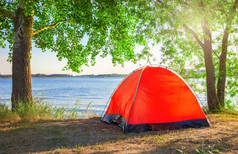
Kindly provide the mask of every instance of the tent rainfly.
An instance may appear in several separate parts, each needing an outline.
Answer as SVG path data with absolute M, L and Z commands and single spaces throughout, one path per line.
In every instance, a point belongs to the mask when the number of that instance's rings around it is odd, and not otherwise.
M 146 66 L 135 71 L 125 78 L 120 84 L 111 97 L 110 103 L 102 119 L 103 122 L 116 124 L 123 129 L 125 133 L 130 132 L 139 132 L 164 129 L 174 129 L 191 127 L 198 128 L 205 126 L 210 126 L 210 125 L 204 113 L 199 104 L 199 102 L 195 94 L 188 84 L 177 74 L 173 71 L 164 67 L 158 67 Z

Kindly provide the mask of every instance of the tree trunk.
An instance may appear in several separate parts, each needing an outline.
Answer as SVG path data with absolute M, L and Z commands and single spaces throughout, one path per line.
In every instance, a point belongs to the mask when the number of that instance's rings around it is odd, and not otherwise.
M 222 51 L 220 56 L 219 67 L 219 74 L 217 86 L 217 94 L 220 104 L 221 108 L 222 107 L 226 106 L 224 104 L 225 91 L 226 75 L 226 64 L 227 52 L 228 44 L 228 40 L 229 32 L 228 34 L 229 28 L 226 27 L 224 33 L 224 35 L 222 41 Z
M 14 44 L 13 48 L 12 67 L 12 95 L 11 99 L 12 103 L 12 108 L 13 110 L 17 108 L 19 102 L 30 103 L 32 102 L 32 95 L 31 74 L 30 60 L 31 56 L 31 47 L 33 28 L 33 16 L 27 16 L 22 12 L 25 10 L 19 7 L 17 11 L 16 10 L 16 15 L 14 19 Z
M 219 103 L 216 92 L 215 81 L 215 74 L 213 61 L 212 54 L 212 38 L 211 33 L 208 27 L 209 27 L 208 24 L 207 20 L 205 18 L 203 27 L 204 37 L 204 43 L 202 47 L 203 47 L 204 55 L 205 59 L 206 75 L 207 97 L 207 101 L 209 109 L 210 110 L 212 111 L 218 108 L 219 108 Z
M 215 76 L 213 63 L 212 56 L 212 51 L 210 47 L 205 46 L 203 50 L 204 52 L 205 61 L 206 71 L 206 78 L 207 94 L 207 100 L 208 106 L 211 111 L 218 108 L 219 106 L 219 102 L 216 94 L 215 81 Z

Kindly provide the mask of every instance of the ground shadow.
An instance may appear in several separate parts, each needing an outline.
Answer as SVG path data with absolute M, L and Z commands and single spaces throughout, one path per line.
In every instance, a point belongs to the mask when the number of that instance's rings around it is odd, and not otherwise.
M 224 122 L 220 120 L 216 120 L 215 127 L 200 129 L 183 129 L 175 130 L 155 131 L 139 133 L 132 133 L 124 134 L 121 128 L 114 125 L 103 123 L 99 117 L 89 119 L 63 120 L 50 120 L 34 122 L 21 122 L 10 124 L 0 124 L 0 153 L 24 153 L 51 152 L 57 149 L 76 149 L 72 152 L 78 152 L 83 147 L 97 146 L 98 150 L 93 148 L 92 152 L 99 152 L 106 149 L 99 149 L 105 144 L 121 147 L 119 148 L 107 149 L 111 147 L 106 148 L 107 152 L 118 152 L 134 150 L 144 144 L 144 150 L 142 147 L 139 152 L 150 153 L 175 153 L 177 149 L 181 149 L 181 146 L 194 146 L 185 152 L 194 153 L 196 148 L 201 148 L 201 143 L 200 138 L 204 138 L 206 145 L 212 145 L 220 135 L 222 139 L 221 145 L 219 145 L 219 150 L 224 151 L 230 147 L 234 150 L 238 140 L 238 135 L 236 131 L 234 134 L 228 134 L 235 131 L 234 129 L 237 123 L 231 125 L 224 126 Z M 210 139 L 213 135 L 215 139 Z M 150 149 L 146 150 L 149 145 Z
M 124 134 L 120 127 L 102 122 L 99 117 L 89 119 L 65 120 L 54 120 L 40 121 L 31 123 L 27 122 L 20 122 L 18 123 L 1 125 L 0 134 L 0 153 L 28 153 L 35 152 L 50 151 L 55 149 L 64 148 L 75 148 L 83 146 L 88 146 L 100 144 L 107 142 L 111 143 L 119 140 L 123 140 L 129 138 L 133 138 L 139 136 L 144 136 L 149 134 L 156 135 L 163 133 L 168 133 L 168 131 L 135 133 Z
M 227 136 L 220 137 L 223 132 L 218 132 L 213 134 L 214 137 L 211 139 L 208 134 L 208 136 L 203 136 L 192 138 L 182 138 L 169 140 L 166 144 L 157 144 L 155 149 L 151 150 L 152 151 L 141 152 L 142 154 L 149 153 L 185 153 L 189 154 L 200 153 L 237 153 L 238 151 L 238 134 L 236 133 L 227 135 Z

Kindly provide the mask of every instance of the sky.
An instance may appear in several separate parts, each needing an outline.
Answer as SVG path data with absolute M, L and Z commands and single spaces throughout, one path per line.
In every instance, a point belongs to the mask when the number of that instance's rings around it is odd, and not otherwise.
M 41 51 L 41 49 L 33 47 L 32 50 L 31 68 L 32 74 L 42 73 L 47 74 L 66 74 L 77 75 L 79 74 L 68 70 L 66 71 L 62 71 L 63 67 L 66 65 L 67 61 L 66 59 L 59 61 L 56 56 L 56 53 L 48 51 L 44 52 Z M 94 66 L 86 67 L 82 67 L 83 71 L 80 75 L 91 74 L 109 74 L 114 73 L 123 74 L 127 74 L 138 68 L 138 67 L 146 65 L 147 62 L 143 61 L 140 61 L 136 64 L 131 63 L 133 62 L 128 62 L 124 64 L 124 68 L 119 65 L 118 65 L 114 67 L 111 61 L 111 57 L 102 58 L 98 56 L 96 60 L 96 64 Z M 12 72 L 11 63 L 7 62 L 8 55 L 9 51 L 9 48 L 0 48 L 0 74 L 11 74 Z M 160 56 L 159 51 L 159 47 L 158 45 L 151 48 L 151 52 L 156 58 L 158 61 Z M 135 50 L 138 52 L 143 49 L 142 48 L 137 46 Z M 155 62 L 153 63 L 159 63 L 157 62 L 159 61 Z

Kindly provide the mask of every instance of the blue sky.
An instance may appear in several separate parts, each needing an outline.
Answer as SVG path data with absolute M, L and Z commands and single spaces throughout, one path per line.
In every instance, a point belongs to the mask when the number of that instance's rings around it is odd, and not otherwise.
M 40 73 L 49 74 L 71 74 L 75 75 L 78 74 L 71 71 L 62 71 L 62 69 L 66 64 L 67 60 L 59 61 L 58 60 L 55 53 L 49 51 L 43 52 L 40 49 L 32 47 L 32 53 L 31 66 L 32 74 Z M 131 72 L 137 68 L 146 64 L 146 62 L 145 61 L 141 61 L 136 64 L 134 64 L 130 62 L 125 63 L 124 68 L 119 65 L 113 67 L 113 64 L 111 63 L 111 59 L 110 57 L 104 58 L 98 57 L 96 61 L 96 62 L 95 66 L 86 67 L 82 67 L 84 71 L 80 74 L 102 74 L 119 73 L 126 74 Z M 11 74 L 11 64 L 7 61 L 9 49 L 7 48 L 0 48 L 0 74 Z M 159 48 L 160 47 L 156 46 L 151 49 L 151 51 L 155 56 L 158 61 L 159 57 Z M 137 46 L 136 51 L 139 52 L 142 48 Z

